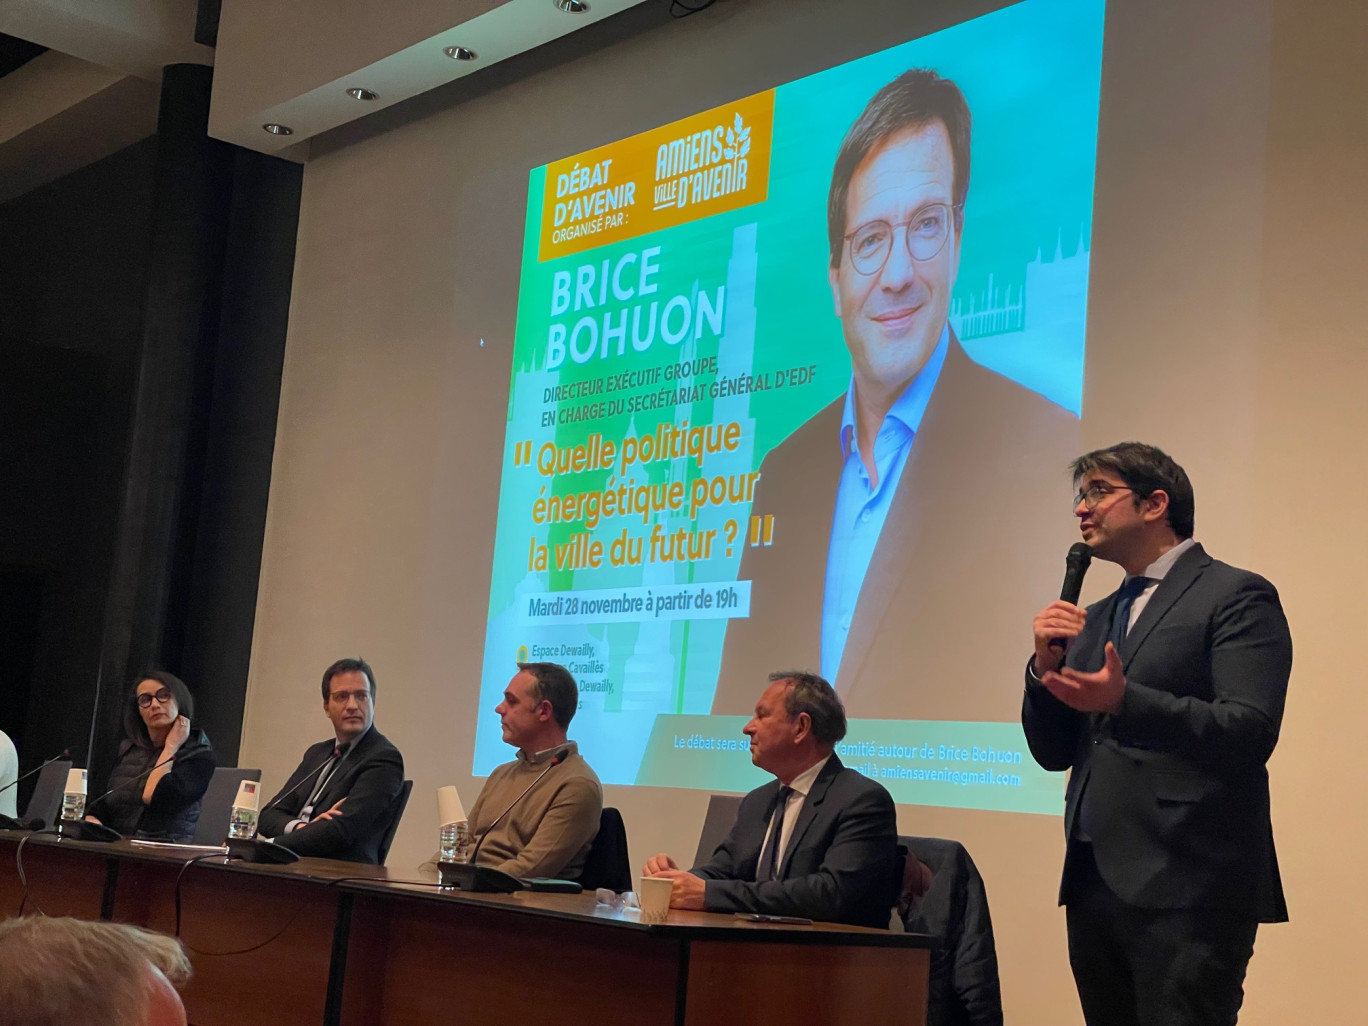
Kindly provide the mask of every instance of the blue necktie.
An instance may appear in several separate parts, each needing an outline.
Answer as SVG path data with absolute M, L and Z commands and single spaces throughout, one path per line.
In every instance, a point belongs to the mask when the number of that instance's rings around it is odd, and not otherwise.
M 1152 583 L 1152 579 L 1142 576 L 1136 576 L 1127 579 L 1118 591 L 1108 638 L 1119 652 L 1129 629 L 1131 613 L 1134 603 L 1148 585 Z
M 768 839 L 759 857 L 756 879 L 758 883 L 778 878 L 780 862 L 780 847 L 782 839 L 782 828 L 788 799 L 793 792 L 793 788 L 784 785 L 780 790 L 771 820 Z
M 1153 580 L 1147 577 L 1135 576 L 1124 581 L 1116 596 L 1108 637 L 1119 654 L 1129 628 L 1131 612 L 1135 601 Z M 1092 842 L 1092 820 L 1089 791 L 1086 784 L 1080 797 L 1075 828 L 1077 837 L 1081 840 Z

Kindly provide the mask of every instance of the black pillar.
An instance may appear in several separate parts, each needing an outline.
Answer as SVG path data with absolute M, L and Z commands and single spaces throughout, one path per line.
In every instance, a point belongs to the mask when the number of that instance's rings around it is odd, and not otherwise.
M 231 195 L 233 148 L 207 136 L 212 69 L 197 65 L 174 65 L 164 68 L 153 189 L 153 217 L 147 262 L 147 287 L 121 507 L 101 647 L 96 711 L 92 725 L 90 763 L 96 781 L 104 781 L 121 735 L 122 702 L 133 675 L 157 664 L 173 671 L 179 638 L 167 630 L 171 595 L 186 592 L 176 578 L 187 573 L 193 548 L 198 486 L 191 471 L 191 453 L 203 449 L 218 330 L 222 271 Z
M 232 206 L 225 253 L 218 348 L 203 447 L 194 449 L 200 480 L 193 556 L 172 594 L 166 660 L 176 665 L 195 695 L 197 719 L 210 735 L 220 765 L 236 765 L 250 657 L 290 301 L 302 176 L 301 165 L 239 148 L 235 155 Z

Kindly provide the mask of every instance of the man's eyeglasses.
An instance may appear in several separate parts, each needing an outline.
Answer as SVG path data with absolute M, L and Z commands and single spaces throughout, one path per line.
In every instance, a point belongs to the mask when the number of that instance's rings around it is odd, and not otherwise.
M 152 704 L 154 700 L 161 705 L 166 705 L 173 698 L 171 693 L 167 688 L 162 688 L 153 693 L 139 693 L 136 699 L 137 703 L 140 708 L 149 708 Z
M 346 705 L 350 699 L 355 698 L 359 705 L 363 705 L 369 702 L 371 697 L 367 690 L 358 690 L 356 691 L 334 691 L 330 693 L 330 700 L 335 704 Z
M 1123 486 L 1115 486 L 1095 483 L 1080 491 L 1075 495 L 1072 508 L 1076 509 L 1081 504 L 1089 511 L 1094 511 L 1104 498 L 1114 493 L 1128 491 L 1134 492 L 1134 489 Z
M 936 203 L 921 208 L 909 220 L 892 224 L 882 220 L 869 221 L 843 237 L 849 244 L 851 263 L 860 274 L 870 276 L 879 273 L 885 265 L 891 252 L 896 232 L 900 228 L 905 229 L 905 243 L 908 253 L 914 260 L 922 262 L 931 260 L 941 252 L 950 233 L 953 218 L 957 216 L 963 205 Z

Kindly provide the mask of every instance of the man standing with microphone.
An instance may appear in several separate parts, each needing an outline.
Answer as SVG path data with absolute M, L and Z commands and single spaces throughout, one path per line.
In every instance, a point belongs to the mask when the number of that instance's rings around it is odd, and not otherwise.
M 1274 586 L 1256 574 L 1213 560 L 1193 538 L 1194 496 L 1186 472 L 1154 446 L 1127 442 L 1080 456 L 1072 465 L 1080 530 L 1095 557 L 1120 564 L 1127 573 L 1119 590 L 1085 609 L 1062 599 L 1043 609 L 1034 619 L 1035 652 L 1027 668 L 1022 720 L 1032 754 L 1047 771 L 1071 770 L 1064 809 L 1067 852 L 1059 901 L 1066 906 L 1070 960 L 1088 1026 L 1229 1026 L 1236 1021 L 1258 922 L 1287 921 L 1273 841 L 1266 764 L 1277 742 L 1292 659 L 1290 632 Z

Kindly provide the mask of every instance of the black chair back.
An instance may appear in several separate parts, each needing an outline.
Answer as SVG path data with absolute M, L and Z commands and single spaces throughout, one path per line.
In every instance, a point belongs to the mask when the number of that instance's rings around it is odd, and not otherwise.
M 391 819 L 384 831 L 378 851 L 378 865 L 384 865 L 400 821 L 404 812 L 413 787 L 413 780 L 404 780 L 400 791 L 392 805 Z
M 902 836 L 898 841 L 932 870 L 931 888 L 921 898 L 900 904 L 900 914 L 906 931 L 931 935 L 937 939 L 930 968 L 927 1026 L 1002 1026 L 1003 1020 L 997 958 L 985 885 L 970 855 L 960 842 L 945 839 Z
M 618 810 L 612 807 L 604 807 L 601 813 L 599 831 L 592 844 L 579 877 L 579 882 L 585 890 L 595 890 L 599 888 L 609 888 L 618 893 L 632 890 L 632 872 L 624 821 Z
M 735 822 L 743 795 L 713 794 L 710 798 L 693 865 L 697 867 L 709 861 L 716 849 L 727 836 Z
M 228 832 L 231 809 L 241 781 L 248 780 L 259 782 L 261 778 L 261 770 L 232 767 L 217 767 L 201 801 L 201 807 L 192 842 L 197 845 L 220 845 L 224 843 Z
M 41 819 L 45 826 L 51 827 L 55 825 L 59 817 L 67 776 L 72 764 L 71 760 L 58 760 L 47 765 L 39 772 L 35 786 L 24 813 L 23 819 Z

